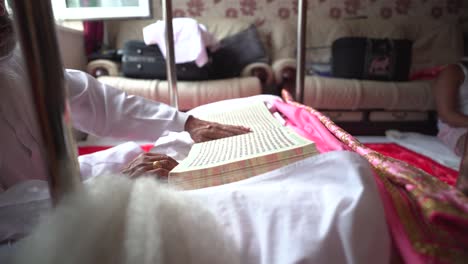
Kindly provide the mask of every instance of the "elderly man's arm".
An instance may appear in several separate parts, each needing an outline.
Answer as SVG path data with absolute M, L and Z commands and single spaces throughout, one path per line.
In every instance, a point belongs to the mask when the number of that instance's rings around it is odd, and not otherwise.
M 69 99 L 74 126 L 79 129 L 88 133 L 100 136 L 106 136 L 136 140 L 153 141 L 170 131 L 179 132 L 187 130 L 195 142 L 199 142 L 247 133 L 249 129 L 241 127 L 218 124 L 201 120 L 178 111 L 174 108 L 162 103 L 150 100 L 137 96 L 129 95 L 118 89 L 101 83 L 93 77 L 83 72 L 74 70 L 67 70 L 65 74 L 69 93 Z
M 106 85 L 100 82 L 93 77 L 81 71 L 67 70 L 65 74 L 69 93 L 69 99 L 73 122 L 77 128 L 88 133 L 100 136 L 106 136 L 136 140 L 142 140 L 153 141 L 164 135 L 169 131 L 183 131 L 187 120 L 189 116 L 165 104 L 153 101 L 137 96 L 129 95 L 122 91 L 113 87 Z

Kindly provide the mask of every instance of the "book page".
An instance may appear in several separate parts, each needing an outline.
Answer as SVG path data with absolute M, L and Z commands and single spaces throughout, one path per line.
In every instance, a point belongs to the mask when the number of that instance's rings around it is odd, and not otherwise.
M 266 106 L 263 102 L 259 102 L 251 105 L 227 112 L 224 112 L 207 115 L 199 118 L 208 121 L 231 125 L 236 125 L 248 127 L 254 131 L 259 130 L 269 129 L 282 126 L 278 120 L 272 115 Z
M 187 157 L 169 172 L 169 183 L 187 189 L 201 188 L 218 185 L 241 180 L 281 167 L 318 153 L 314 142 L 308 140 L 300 136 L 291 129 L 284 126 L 273 117 L 263 102 L 259 102 L 236 110 L 199 117 L 206 120 L 228 124 L 246 126 L 251 128 L 252 132 L 246 134 L 200 143 L 194 144 Z
M 284 160 L 297 153 L 288 153 L 287 150 L 296 149 L 300 149 L 311 144 L 312 148 L 304 149 L 304 154 L 315 151 L 315 145 L 310 141 L 301 137 L 287 127 L 278 126 L 267 130 L 260 130 L 245 134 L 206 142 L 193 145 L 188 157 L 184 160 L 175 168 L 170 172 L 175 173 L 187 170 L 191 170 L 207 168 L 214 166 L 219 166 L 241 160 L 249 159 L 274 153 L 285 152 L 283 158 Z

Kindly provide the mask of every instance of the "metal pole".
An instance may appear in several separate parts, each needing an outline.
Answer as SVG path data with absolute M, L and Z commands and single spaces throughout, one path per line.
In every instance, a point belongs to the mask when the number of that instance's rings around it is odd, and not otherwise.
M 165 22 L 166 28 L 166 65 L 167 79 L 169 84 L 170 98 L 170 104 L 178 110 L 178 101 L 177 80 L 175 64 L 174 45 L 173 29 L 172 20 L 172 0 L 163 0 L 162 3 L 163 14 L 163 18 Z
M 298 20 L 297 43 L 297 64 L 296 81 L 295 100 L 303 104 L 304 96 L 304 86 L 305 64 L 305 51 L 306 35 L 307 13 L 307 0 L 298 0 Z
M 70 116 L 65 98 L 66 92 L 64 86 L 64 72 L 59 53 L 59 48 L 55 32 L 55 24 L 50 1 L 15 0 L 13 6 L 17 32 L 20 39 L 24 59 L 27 64 L 27 70 L 29 77 L 33 101 L 41 131 L 45 159 L 48 171 L 50 192 L 53 204 L 56 205 L 63 195 L 81 186 L 78 167 L 76 150 L 70 129 Z

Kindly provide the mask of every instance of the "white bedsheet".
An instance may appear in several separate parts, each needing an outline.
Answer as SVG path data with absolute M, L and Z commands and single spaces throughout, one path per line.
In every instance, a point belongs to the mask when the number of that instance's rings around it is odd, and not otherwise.
M 242 257 L 242 263 L 262 264 L 305 263 L 388 263 L 390 254 L 390 243 L 384 213 L 370 167 L 367 162 L 355 153 L 340 151 L 319 155 L 266 174 L 230 184 L 187 192 L 207 206 L 217 217 L 227 232 L 234 240 Z
M 388 263 L 390 254 L 390 241 L 383 210 L 371 170 L 367 162 L 355 153 L 339 151 L 315 156 L 271 172 L 245 180 L 221 186 L 184 192 L 199 201 L 216 216 L 217 221 L 223 226 L 227 236 L 233 238 L 242 257 L 242 263 L 286 264 L 291 263 Z M 28 217 L 23 211 L 20 217 Z M 7 250 L 2 253 L 11 253 Z

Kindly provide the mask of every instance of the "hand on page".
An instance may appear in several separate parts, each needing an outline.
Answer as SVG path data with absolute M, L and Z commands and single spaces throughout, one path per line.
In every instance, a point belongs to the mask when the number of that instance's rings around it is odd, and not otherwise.
M 206 121 L 198 119 L 192 116 L 190 116 L 185 125 L 185 130 L 189 133 L 191 137 L 196 143 L 203 142 L 211 140 L 223 138 L 247 133 L 251 131 L 250 129 L 245 127 L 239 126 L 226 125 L 213 122 Z
M 167 177 L 169 173 L 174 167 L 178 165 L 178 162 L 172 158 L 166 155 L 153 153 L 143 153 L 136 158 L 127 165 L 122 171 L 122 173 L 127 174 L 130 178 L 134 178 L 145 175 L 160 177 Z

